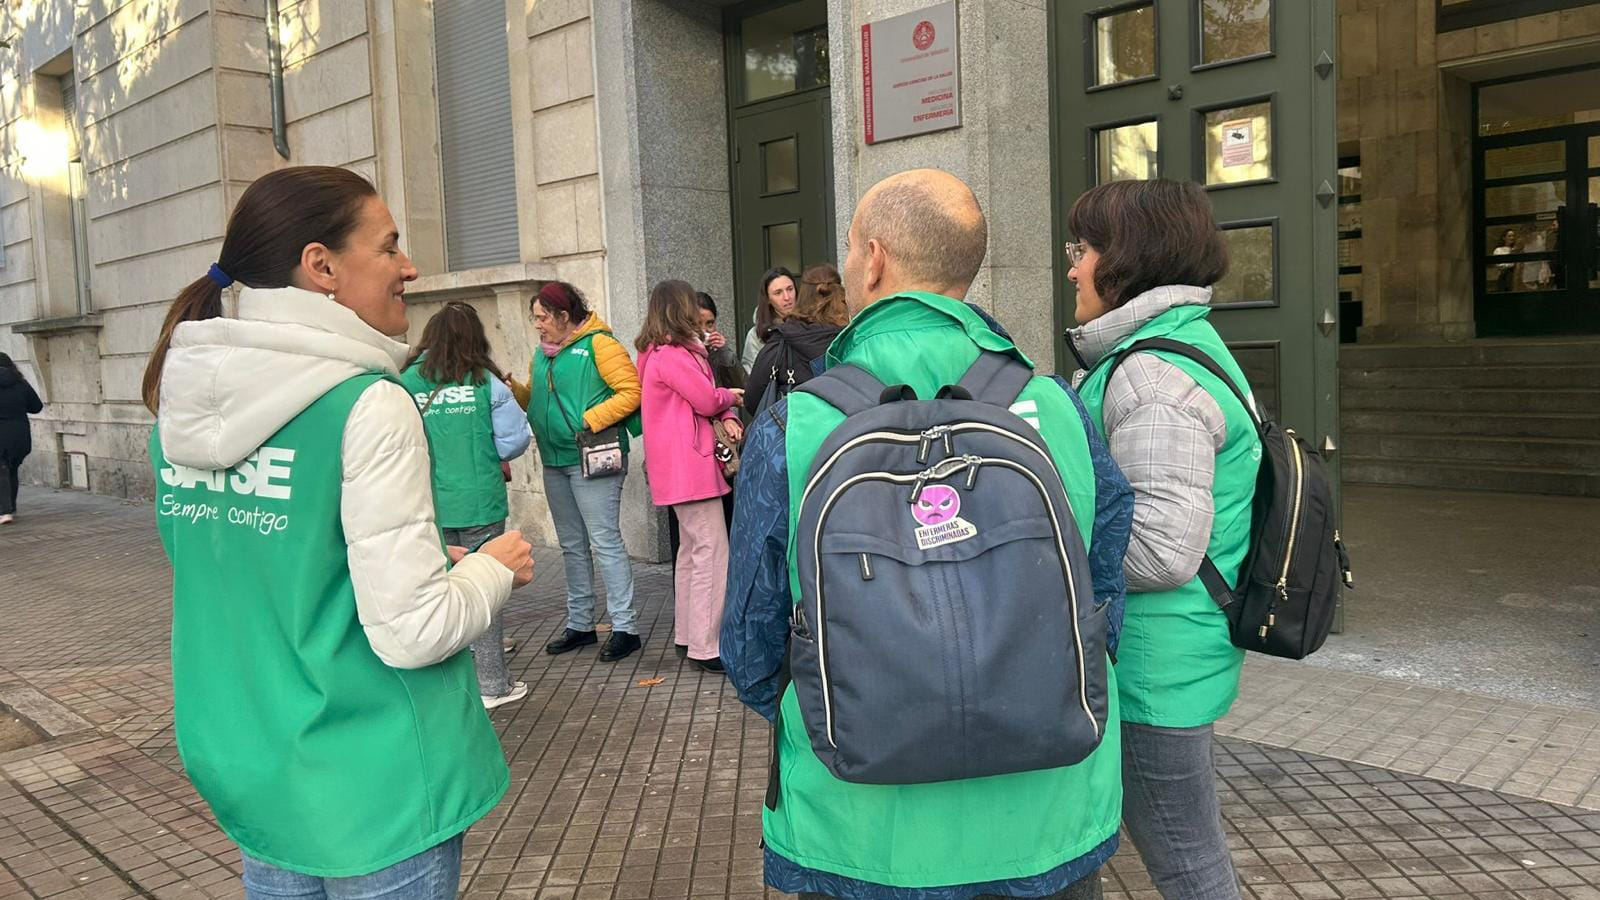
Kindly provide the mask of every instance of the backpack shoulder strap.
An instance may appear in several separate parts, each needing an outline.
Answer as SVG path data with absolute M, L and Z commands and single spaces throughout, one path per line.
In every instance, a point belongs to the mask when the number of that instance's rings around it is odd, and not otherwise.
M 1149 338 L 1134 343 L 1119 353 L 1113 360 L 1107 373 L 1107 382 L 1121 364 L 1132 354 L 1142 351 L 1160 351 L 1174 354 L 1194 362 L 1219 379 L 1239 401 L 1252 421 L 1259 429 L 1263 423 L 1255 408 L 1242 392 L 1234 380 L 1212 357 L 1190 344 L 1165 338 Z
M 1035 374 L 1031 369 L 1007 355 L 991 351 L 983 351 L 962 378 L 957 387 L 975 400 L 1006 408 L 1010 408 Z
M 835 367 L 797 387 L 795 391 L 813 394 L 849 417 L 881 404 L 886 386 L 877 378 L 858 366 L 846 364 Z

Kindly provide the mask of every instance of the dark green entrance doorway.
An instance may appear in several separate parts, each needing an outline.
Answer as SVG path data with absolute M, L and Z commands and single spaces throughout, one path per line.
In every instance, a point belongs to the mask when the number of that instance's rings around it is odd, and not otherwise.
M 741 342 L 754 319 L 763 272 L 782 265 L 799 275 L 803 265 L 834 260 L 835 240 L 827 16 L 826 0 L 801 0 L 797 2 L 759 2 L 730 8 L 725 14 L 727 57 L 737 327 Z
M 1051 4 L 1052 104 L 1057 322 L 1072 325 L 1073 297 L 1063 250 L 1065 212 L 1080 193 L 1096 183 L 1118 179 L 1164 177 L 1204 184 L 1229 243 L 1233 266 L 1215 291 L 1212 320 L 1234 349 L 1262 404 L 1325 449 L 1336 447 L 1337 280 L 1335 27 L 1334 0 L 1149 0 L 1111 5 L 1083 0 L 1060 0 Z M 1063 344 L 1057 358 L 1065 370 L 1073 367 Z
M 1478 337 L 1600 333 L 1600 68 L 1590 68 L 1480 84 L 1475 90 L 1477 132 L 1474 149 L 1475 249 L 1475 320 Z

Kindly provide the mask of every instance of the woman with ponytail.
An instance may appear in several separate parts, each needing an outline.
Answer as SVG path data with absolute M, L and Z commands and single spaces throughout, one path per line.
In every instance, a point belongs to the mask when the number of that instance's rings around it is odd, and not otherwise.
M 315 897 L 336 881 L 341 895 L 394 900 L 453 900 L 457 892 L 463 832 L 496 805 L 509 784 L 503 756 L 478 694 L 468 646 L 486 630 L 514 586 L 532 580 L 531 548 L 513 531 L 470 553 L 443 545 L 435 515 L 427 438 L 416 407 L 397 377 L 407 357 L 405 284 L 416 277 L 387 208 L 366 179 L 337 167 L 292 167 L 269 173 L 246 189 L 230 219 L 217 263 L 179 295 L 167 317 L 144 378 L 144 398 L 158 420 L 149 448 L 156 474 L 158 530 L 174 570 L 172 656 L 177 737 L 185 771 L 242 853 L 246 898 Z M 241 284 L 236 317 L 223 319 L 221 293 Z

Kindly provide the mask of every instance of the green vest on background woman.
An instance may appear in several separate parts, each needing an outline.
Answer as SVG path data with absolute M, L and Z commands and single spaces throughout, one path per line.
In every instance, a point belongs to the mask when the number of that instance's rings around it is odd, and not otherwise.
M 401 382 L 411 394 L 421 412 L 430 447 L 437 522 L 441 528 L 462 529 L 502 522 L 509 516 L 507 492 L 494 437 L 490 390 L 487 382 L 474 383 L 464 380 L 440 385 L 422 375 L 422 358 L 401 374 Z
M 362 875 L 398 863 L 460 833 L 498 803 L 510 783 L 501 748 L 480 700 L 471 654 L 463 651 L 438 664 L 415 669 L 392 668 L 377 657 L 359 620 L 341 517 L 342 454 L 345 426 L 357 398 L 382 375 L 353 377 L 326 392 L 232 469 L 209 471 L 168 464 L 157 432 L 148 445 L 156 473 L 158 530 L 174 570 L 172 654 L 177 742 L 186 772 L 226 832 L 248 855 L 279 867 L 324 878 Z
M 1117 673 L 1123 721 L 1170 728 L 1197 727 L 1213 723 L 1227 712 L 1237 696 L 1244 651 L 1231 645 L 1225 615 L 1210 597 L 1197 575 L 1183 586 L 1172 590 L 1137 594 L 1130 591 L 1118 653 Z M 1218 403 L 1226 420 L 1226 440 L 1216 459 L 1213 483 L 1214 518 L 1207 554 L 1225 576 L 1236 577 L 1249 546 L 1253 499 L 1262 451 L 1255 425 L 1229 388 L 1195 362 L 1160 350 L 1153 352 L 1191 377 Z M 1189 344 L 1208 354 L 1248 393 L 1248 382 L 1207 316 L 1208 306 L 1180 306 L 1156 317 L 1107 352 L 1079 387 L 1079 393 L 1097 426 L 1104 435 L 1104 403 L 1111 362 L 1119 352 L 1137 341 L 1161 337 Z

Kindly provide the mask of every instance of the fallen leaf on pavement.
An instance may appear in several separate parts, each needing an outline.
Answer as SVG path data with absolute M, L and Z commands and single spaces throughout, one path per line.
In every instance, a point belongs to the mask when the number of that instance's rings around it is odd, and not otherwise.
M 665 681 L 664 677 L 657 677 L 640 680 L 637 686 L 645 686 L 647 687 L 661 685 Z

